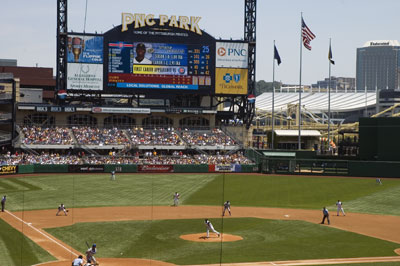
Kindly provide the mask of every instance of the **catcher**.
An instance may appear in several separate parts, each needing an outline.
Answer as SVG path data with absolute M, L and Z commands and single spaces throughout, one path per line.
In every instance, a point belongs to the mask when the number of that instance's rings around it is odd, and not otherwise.
M 56 216 L 58 216 L 61 211 L 63 211 L 66 217 L 67 215 L 67 213 L 68 211 L 63 203 L 61 203 L 58 208 L 58 210 Z

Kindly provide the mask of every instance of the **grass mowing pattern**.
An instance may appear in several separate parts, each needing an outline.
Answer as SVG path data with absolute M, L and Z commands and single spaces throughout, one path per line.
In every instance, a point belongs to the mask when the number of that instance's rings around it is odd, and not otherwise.
M 293 208 L 318 209 L 325 205 L 331 210 L 335 210 L 335 202 L 339 199 L 343 201 L 345 212 L 358 212 L 382 214 L 400 215 L 400 206 L 397 199 L 400 191 L 400 180 L 394 179 L 384 179 L 384 185 L 380 186 L 375 184 L 375 179 L 286 176 L 211 174 L 117 174 L 117 181 L 109 181 L 109 174 L 87 175 L 48 175 L 23 178 L 8 178 L 0 180 L 0 195 L 8 194 L 7 208 L 13 211 L 17 210 L 44 209 L 55 208 L 62 202 L 68 207 L 125 206 L 171 205 L 173 192 L 178 191 L 181 195 L 181 204 L 196 205 L 221 205 L 223 201 L 229 199 L 234 206 L 247 206 Z
M 166 220 L 115 222 L 91 223 L 82 223 L 66 227 L 45 229 L 50 233 L 79 250 L 84 251 L 86 247 L 84 242 L 85 238 L 98 245 L 98 257 L 129 257 L 155 259 L 180 265 L 191 264 L 202 264 L 219 263 L 221 258 L 222 263 L 309 259 L 384 256 L 395 256 L 394 249 L 399 248 L 398 244 L 332 228 L 327 226 L 313 224 L 301 221 L 287 221 L 250 218 L 223 219 L 223 231 L 227 233 L 242 236 L 244 240 L 235 242 L 213 243 L 192 242 L 180 239 L 179 235 L 205 232 L 205 227 L 202 219 L 190 220 Z M 222 231 L 222 219 L 216 219 L 212 221 L 216 230 Z
M 186 198 L 204 186 L 216 177 L 216 175 L 204 174 L 190 174 L 186 175 L 180 174 L 134 174 L 130 175 L 122 174 L 117 174 L 117 181 L 110 181 L 110 174 L 86 175 L 76 175 L 51 175 L 37 176 L 25 178 L 4 179 L 0 184 L 0 195 L 7 194 L 7 209 L 14 211 L 18 210 L 47 209 L 56 208 L 60 203 L 64 203 L 67 208 L 74 207 L 124 206 L 173 205 L 173 193 L 177 191 L 181 194 L 181 203 L 184 203 Z
M 20 232 L 13 228 L 1 219 L 0 220 L 0 265 L 31 265 L 36 264 L 40 262 L 44 262 L 48 261 L 55 260 L 48 252 L 44 250 L 29 239 L 21 234 Z
M 387 198 L 386 193 L 392 191 L 400 191 L 400 180 L 387 180 L 384 186 L 375 185 L 375 179 L 345 178 L 312 177 L 290 176 L 247 175 L 232 175 L 226 174 L 219 176 L 192 195 L 185 203 L 196 205 L 219 205 L 222 201 L 220 196 L 224 192 L 224 198 L 231 201 L 233 206 L 279 207 L 286 208 L 320 209 L 323 206 L 330 206 L 332 210 L 335 203 L 339 198 L 344 204 L 345 211 L 356 211 L 362 209 L 369 212 L 366 208 L 360 208 L 354 204 L 349 203 L 358 199 L 364 199 L 370 195 L 374 195 L 373 201 L 382 198 L 382 205 L 379 213 L 400 215 L 400 206 L 396 197 Z
M 400 215 L 400 207 L 399 200 L 400 190 L 400 186 L 396 186 L 394 187 L 390 187 L 384 190 L 349 201 L 346 205 L 348 205 L 350 211 L 358 212 L 362 213 L 383 214 L 396 215 Z M 382 186 L 386 186 L 387 183 L 391 183 L 392 180 L 384 181 L 386 183 Z

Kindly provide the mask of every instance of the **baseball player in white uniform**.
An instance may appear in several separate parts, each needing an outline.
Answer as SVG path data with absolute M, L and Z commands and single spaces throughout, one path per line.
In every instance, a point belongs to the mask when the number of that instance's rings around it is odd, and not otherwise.
M 214 229 L 214 228 L 211 222 L 207 219 L 205 219 L 205 221 L 207 236 L 205 237 L 209 238 L 209 232 L 210 230 L 217 234 L 218 237 L 220 237 L 220 233 Z
M 226 209 L 231 217 L 230 205 L 230 201 L 228 199 L 224 204 L 224 208 L 222 216 L 224 216 Z
M 115 180 L 115 171 L 111 171 L 111 179 L 110 177 L 111 181 L 113 181 Z
M 345 217 L 345 213 L 343 208 L 342 206 L 343 204 L 339 199 L 336 204 L 337 208 L 337 216 L 339 216 L 339 214 L 340 210 L 343 214 Z
M 174 206 L 178 206 L 179 205 L 179 201 L 180 195 L 178 192 L 174 192 L 176 193 L 173 195 L 174 202 Z

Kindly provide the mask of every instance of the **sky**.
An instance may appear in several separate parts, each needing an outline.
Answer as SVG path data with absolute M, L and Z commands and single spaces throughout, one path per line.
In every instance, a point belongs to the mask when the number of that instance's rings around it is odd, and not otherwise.
M 355 77 L 356 69 L 356 49 L 361 47 L 369 40 L 400 40 L 400 0 L 280 0 L 276 1 L 266 0 L 257 0 L 256 28 L 256 80 L 272 81 L 273 63 L 273 41 L 275 40 L 282 62 L 275 70 L 275 80 L 288 84 L 299 84 L 300 74 L 300 25 L 301 11 L 307 25 L 317 37 L 311 42 L 312 51 L 303 48 L 302 67 L 302 84 L 308 85 L 328 77 L 329 64 L 328 59 L 329 41 L 331 37 L 333 58 L 336 64 L 332 68 L 332 76 Z M 199 27 L 216 38 L 239 40 L 244 37 L 244 0 L 148 0 L 144 1 L 132 0 L 68 0 L 68 31 L 94 33 L 106 32 L 114 26 L 121 25 L 121 12 L 154 14 L 157 18 L 159 14 L 182 16 L 201 16 Z M 49 67 L 56 68 L 56 60 L 57 0 L 1 0 L 0 17 L 0 59 L 18 59 L 18 66 L 30 66 Z M 85 9 L 87 1 L 86 26 L 85 23 Z

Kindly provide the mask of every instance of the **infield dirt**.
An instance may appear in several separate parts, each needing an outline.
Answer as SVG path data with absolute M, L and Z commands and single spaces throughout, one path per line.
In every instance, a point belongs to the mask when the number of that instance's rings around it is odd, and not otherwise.
M 191 219 L 215 218 L 221 217 L 221 207 L 213 206 L 181 206 L 177 207 L 161 206 L 144 206 L 142 207 L 113 207 L 70 209 L 68 216 L 56 216 L 56 210 L 29 211 L 12 213 L 10 212 L 0 213 L 0 217 L 12 226 L 23 233 L 59 260 L 58 262 L 51 262 L 38 265 L 51 266 L 71 265 L 71 261 L 81 253 L 45 232 L 42 228 L 57 227 L 65 226 L 81 222 L 118 221 L 135 220 Z M 331 216 L 331 227 L 349 231 L 393 242 L 400 243 L 400 217 L 395 216 L 348 213 L 347 216 Z M 243 217 L 252 217 L 268 219 L 293 220 L 302 220 L 314 223 L 320 223 L 322 218 L 322 212 L 318 210 L 285 209 L 273 208 L 241 207 L 235 207 L 232 211 L 232 218 Z M 101 266 L 142 265 L 168 266 L 173 264 L 150 260 L 138 259 L 128 259 L 100 258 Z M 324 264 L 384 261 L 400 261 L 400 256 L 372 258 L 333 259 L 323 260 L 310 260 L 308 264 Z M 286 265 L 306 265 L 304 261 L 269 262 L 255 263 L 246 263 L 246 265 L 271 265 L 275 264 Z M 206 232 L 197 232 L 194 238 L 204 236 Z M 226 235 L 222 238 L 216 238 L 217 242 L 222 240 Z M 228 264 L 232 266 L 245 264 Z

